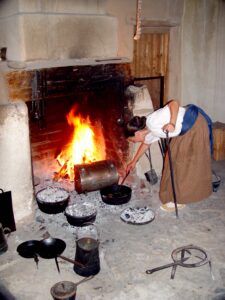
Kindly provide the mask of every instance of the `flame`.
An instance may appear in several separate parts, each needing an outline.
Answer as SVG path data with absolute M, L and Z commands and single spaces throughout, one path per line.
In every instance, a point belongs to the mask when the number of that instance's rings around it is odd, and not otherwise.
M 97 126 L 95 131 L 91 124 L 89 117 L 84 118 L 80 114 L 76 116 L 76 106 L 66 116 L 68 124 L 73 127 L 73 133 L 71 141 L 64 147 L 56 159 L 61 167 L 60 171 L 55 173 L 54 179 L 58 180 L 61 178 L 69 177 L 72 182 L 74 179 L 74 165 L 80 164 L 84 164 L 105 159 L 105 147 L 103 135 L 100 130 L 101 126 Z

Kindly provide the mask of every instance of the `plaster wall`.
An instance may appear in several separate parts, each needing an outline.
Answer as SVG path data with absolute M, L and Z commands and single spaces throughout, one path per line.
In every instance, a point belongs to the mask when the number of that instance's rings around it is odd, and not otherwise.
M 16 222 L 31 214 L 32 210 L 33 192 L 30 147 L 27 105 L 23 102 L 18 102 L 15 104 L 10 104 L 0 105 L 0 154 L 1 162 L 0 166 L 1 180 L 1 188 L 5 191 L 12 191 L 12 198 L 14 214 Z
M 105 1 L 92 0 L 80 1 L 54 1 L 50 0 L 46 1 L 6 0 L 0 1 L 0 45 L 7 47 L 7 59 L 17 61 L 24 61 L 58 59 L 74 58 L 113 57 L 117 56 L 118 49 L 117 32 L 117 18 L 105 14 L 104 9 L 104 5 Z
M 182 76 L 182 99 L 183 103 L 194 103 L 204 108 L 206 112 L 210 114 L 211 118 L 215 121 L 225 122 L 225 116 L 224 95 L 225 89 L 223 84 L 225 77 L 224 65 L 225 57 L 224 51 L 225 45 L 225 2 L 221 0 L 217 1 L 211 0 L 185 0 L 184 15 L 182 26 L 182 49 L 181 54 Z

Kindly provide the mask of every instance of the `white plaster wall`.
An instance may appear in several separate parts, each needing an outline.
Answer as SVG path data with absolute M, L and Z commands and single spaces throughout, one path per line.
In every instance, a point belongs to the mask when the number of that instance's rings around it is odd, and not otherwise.
M 115 18 L 108 16 L 90 16 L 58 15 L 45 15 L 40 14 L 36 15 L 27 15 L 21 16 L 23 23 L 24 48 L 25 50 L 23 60 L 48 59 L 65 59 L 103 57 L 113 57 L 117 56 L 117 48 L 118 44 L 117 37 L 117 23 Z
M 15 220 L 16 222 L 21 220 L 32 213 L 32 209 L 33 193 L 31 161 L 28 122 L 28 116 L 27 107 L 24 102 L 14 104 L 0 105 L 0 183 L 0 187 L 5 191 L 12 191 L 12 197 Z
M 66 13 L 89 14 L 105 14 L 105 5 L 107 0 L 0 0 L 0 17 L 4 17 L 13 15 L 19 13 Z
M 18 8 L 20 12 L 44 12 L 65 13 L 88 14 L 104 14 L 105 12 L 105 4 L 106 0 L 18 0 Z
M 225 1 L 219 1 L 218 15 L 217 20 L 217 30 L 216 53 L 216 73 L 214 93 L 213 106 L 213 110 L 212 114 L 213 118 L 215 121 L 219 121 L 225 123 L 225 49 Z
M 186 0 L 182 28 L 182 57 L 181 61 L 182 69 L 182 97 L 183 103 L 194 103 L 204 108 L 214 121 L 218 120 L 224 123 L 225 119 L 225 113 L 224 96 L 225 92 L 224 83 L 225 77 L 224 64 L 225 56 L 224 52 L 225 46 L 225 12 L 225 2 L 221 0 L 217 1 L 211 0 Z
M 105 14 L 104 9 L 105 1 L 101 0 L 72 1 L 72 0 L 61 1 L 51 0 L 45 1 L 41 0 L 37 1 L 17 0 L 2 0 L 0 3 L 0 47 L 7 46 L 7 56 L 8 60 L 19 61 L 50 60 L 84 58 L 105 58 L 116 57 L 118 53 L 117 22 L 117 18 Z

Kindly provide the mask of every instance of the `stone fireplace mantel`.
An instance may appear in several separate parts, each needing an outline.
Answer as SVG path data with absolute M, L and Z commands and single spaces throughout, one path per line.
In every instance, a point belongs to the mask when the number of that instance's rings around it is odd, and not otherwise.
M 2 0 L 0 3 L 0 43 L 1 47 L 7 47 L 7 56 L 8 60 L 17 61 L 56 60 L 101 57 L 116 57 L 118 50 L 118 22 L 116 17 L 107 14 L 105 10 L 105 1 L 94 0 L 76 1 L 71 0 L 63 1 L 53 0 L 43 1 L 29 0 L 31 1 L 19 0 Z

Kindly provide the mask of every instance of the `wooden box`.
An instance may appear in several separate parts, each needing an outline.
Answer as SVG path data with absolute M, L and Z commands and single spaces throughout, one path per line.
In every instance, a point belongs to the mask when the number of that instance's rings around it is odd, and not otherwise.
M 216 160 L 225 160 L 225 124 L 220 122 L 216 122 L 214 123 L 213 124 L 213 158 Z

